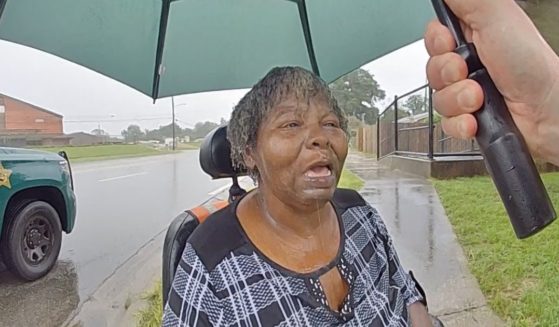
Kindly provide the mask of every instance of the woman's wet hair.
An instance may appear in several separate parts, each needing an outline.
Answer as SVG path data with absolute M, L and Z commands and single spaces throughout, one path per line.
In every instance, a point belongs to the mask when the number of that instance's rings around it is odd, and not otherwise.
M 233 165 L 237 167 L 247 169 L 244 158 L 247 149 L 255 148 L 257 140 L 257 134 L 260 126 L 272 109 L 282 101 L 290 97 L 302 102 L 308 102 L 312 99 L 319 98 L 325 100 L 339 120 L 341 128 L 349 136 L 347 119 L 325 81 L 308 70 L 298 67 L 279 67 L 273 69 L 252 88 L 239 102 L 233 110 L 228 127 L 227 137 L 231 144 L 231 157 Z M 253 180 L 257 181 L 259 172 L 248 170 Z

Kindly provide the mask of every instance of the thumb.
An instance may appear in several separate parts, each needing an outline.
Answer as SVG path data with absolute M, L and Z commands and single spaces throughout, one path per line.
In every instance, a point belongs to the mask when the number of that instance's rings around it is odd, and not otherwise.
M 514 0 L 444 0 L 448 6 L 460 20 L 468 25 L 473 27 L 486 24 L 494 19 L 505 11 L 509 11 L 511 9 L 511 5 L 517 6 Z

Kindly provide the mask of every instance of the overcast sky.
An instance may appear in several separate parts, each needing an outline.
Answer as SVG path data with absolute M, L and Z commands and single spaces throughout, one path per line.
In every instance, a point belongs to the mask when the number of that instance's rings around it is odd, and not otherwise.
M 155 106 L 150 98 L 122 84 L 80 66 L 39 51 L 0 40 L 0 93 L 19 99 L 63 115 L 65 132 L 90 131 L 100 126 L 112 135 L 117 135 L 130 124 L 137 124 L 144 128 L 152 129 L 171 123 L 171 98 L 157 100 Z M 402 94 L 426 83 L 425 66 L 428 57 L 421 40 L 364 66 L 375 78 L 386 92 L 387 98 L 382 108 L 397 94 Z M 175 97 L 177 123 L 184 127 L 191 127 L 198 121 L 219 121 L 222 117 L 228 119 L 233 106 L 248 90 L 229 91 L 202 93 Z

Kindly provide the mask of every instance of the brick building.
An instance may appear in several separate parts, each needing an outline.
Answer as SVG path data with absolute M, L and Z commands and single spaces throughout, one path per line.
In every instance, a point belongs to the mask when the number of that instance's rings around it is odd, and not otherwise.
M 0 94 L 0 145 L 11 146 L 52 146 L 65 145 L 69 144 L 70 138 L 63 133 L 63 116 L 53 112 L 7 96 Z

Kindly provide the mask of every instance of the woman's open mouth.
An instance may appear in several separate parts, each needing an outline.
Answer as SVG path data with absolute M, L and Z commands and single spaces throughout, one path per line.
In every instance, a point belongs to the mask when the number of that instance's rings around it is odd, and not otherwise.
M 327 177 L 332 175 L 331 169 L 327 166 L 317 166 L 310 168 L 305 174 L 306 177 L 312 178 L 316 178 Z
M 335 186 L 336 182 L 335 174 L 332 169 L 330 164 L 322 163 L 318 164 L 312 165 L 309 169 L 307 169 L 304 175 L 306 183 L 308 183 L 311 188 L 331 188 Z

